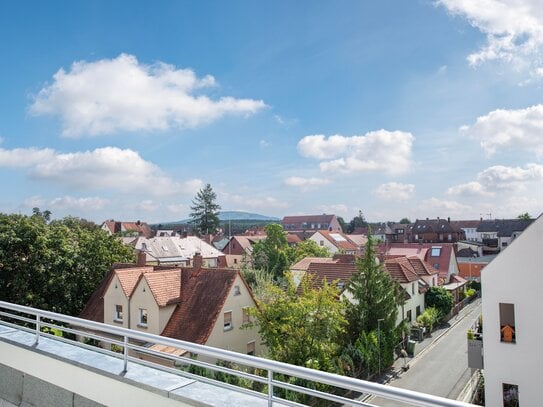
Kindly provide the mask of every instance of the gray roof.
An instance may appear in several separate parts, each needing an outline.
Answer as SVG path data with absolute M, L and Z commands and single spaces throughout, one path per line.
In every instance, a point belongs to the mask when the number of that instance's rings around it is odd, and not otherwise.
M 524 220 L 526 219 L 496 219 L 494 220 L 486 220 L 480 223 L 479 227 L 477 228 L 477 232 L 481 233 L 490 232 L 497 232 L 498 237 L 510 237 L 515 232 L 521 232 L 525 230 L 535 219 Z

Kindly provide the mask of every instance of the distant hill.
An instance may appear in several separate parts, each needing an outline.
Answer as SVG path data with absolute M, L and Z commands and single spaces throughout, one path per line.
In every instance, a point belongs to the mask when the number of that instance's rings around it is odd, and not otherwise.
M 273 222 L 277 222 L 281 220 L 275 217 L 271 217 L 263 215 L 252 213 L 240 211 L 220 211 L 219 214 L 219 219 L 222 223 L 230 221 L 244 221 Z M 184 220 L 169 222 L 164 222 L 160 223 L 163 227 L 167 227 L 173 225 L 187 224 L 191 222 L 191 219 L 182 219 Z M 157 224 L 151 226 L 157 226 Z
M 219 218 L 221 221 L 236 220 L 251 220 L 272 221 L 279 221 L 280 219 L 276 217 L 270 217 L 268 216 L 240 211 L 223 211 L 219 213 Z

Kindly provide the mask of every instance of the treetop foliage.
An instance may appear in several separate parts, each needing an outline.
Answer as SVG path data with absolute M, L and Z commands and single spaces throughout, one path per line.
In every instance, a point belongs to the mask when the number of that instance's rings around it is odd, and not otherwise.
M 134 262 L 134 255 L 132 250 L 122 244 L 119 240 L 85 220 L 70 217 L 48 223 L 49 216 L 43 216 L 35 212 L 32 216 L 0 214 L 0 298 L 7 301 L 70 315 L 78 315 L 113 263 L 118 262 Z
M 222 207 L 216 203 L 217 196 L 209 183 L 197 193 L 192 203 L 190 216 L 194 225 L 196 231 L 201 234 L 207 234 L 214 233 L 220 228 L 219 211 Z

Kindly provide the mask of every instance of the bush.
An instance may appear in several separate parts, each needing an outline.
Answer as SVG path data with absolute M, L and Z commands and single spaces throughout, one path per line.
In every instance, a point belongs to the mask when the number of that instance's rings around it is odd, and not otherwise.
M 452 309 L 454 300 L 453 299 L 452 294 L 446 291 L 443 287 L 432 286 L 426 294 L 426 302 L 428 307 L 433 307 L 439 312 L 438 319 L 439 320 L 443 319 Z

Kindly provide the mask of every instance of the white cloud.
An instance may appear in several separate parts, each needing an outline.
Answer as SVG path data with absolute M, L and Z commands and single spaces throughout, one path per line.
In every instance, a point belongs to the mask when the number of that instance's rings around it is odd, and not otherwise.
M 447 194 L 451 195 L 467 197 L 484 196 L 494 196 L 496 192 L 503 191 L 510 191 L 526 189 L 529 182 L 539 182 L 543 181 L 543 165 L 535 164 L 527 164 L 524 168 L 518 167 L 510 167 L 499 165 L 490 167 L 477 174 L 476 181 L 458 185 L 451 187 L 447 190 Z
M 446 193 L 449 195 L 461 196 L 465 197 L 486 196 L 492 195 L 480 182 L 474 181 L 464 184 L 457 185 L 451 187 L 447 189 Z
M 306 191 L 320 187 L 329 184 L 331 181 L 327 179 L 314 177 L 310 178 L 306 178 L 294 176 L 285 179 L 284 181 L 285 185 L 298 188 L 302 191 Z
M 480 145 L 488 155 L 492 155 L 499 149 L 525 149 L 533 151 L 539 156 L 543 156 L 543 105 L 539 104 L 525 109 L 515 110 L 507 110 L 499 109 L 491 112 L 484 116 L 478 117 L 476 123 L 470 126 L 462 126 L 460 130 L 465 134 L 480 141 Z
M 394 174 L 406 173 L 411 167 L 411 151 L 414 138 L 410 132 L 378 130 L 361 136 L 354 136 L 348 137 L 340 135 L 334 135 L 327 138 L 323 135 L 312 135 L 302 138 L 298 144 L 298 149 L 301 155 L 321 160 L 320 167 L 323 172 L 337 172 L 346 173 L 370 171 L 379 171 Z
M 25 199 L 23 205 L 28 208 L 39 207 L 51 210 L 55 213 L 55 210 L 66 210 L 85 211 L 100 210 L 107 206 L 110 202 L 109 200 L 97 197 L 81 197 L 65 196 L 48 199 L 38 196 L 35 196 Z
M 427 217 L 435 218 L 439 216 L 448 216 L 453 217 L 460 216 L 471 210 L 471 207 L 455 201 L 446 200 L 442 200 L 432 197 L 432 198 L 425 200 L 421 202 L 418 209 L 424 213 L 425 213 Z
M 199 79 L 191 69 L 178 69 L 174 66 L 160 62 L 151 65 L 141 64 L 133 55 L 121 54 L 117 58 L 100 60 L 95 62 L 78 61 L 73 63 L 69 71 L 61 69 L 53 76 L 53 83 L 45 87 L 39 92 L 30 108 L 31 113 L 38 115 L 49 115 L 60 116 L 63 124 L 63 135 L 70 137 L 107 134 L 124 131 L 146 131 L 165 130 L 171 128 L 193 128 L 215 120 L 227 114 L 253 114 L 266 106 L 262 100 L 238 99 L 231 97 L 222 97 L 216 100 L 202 94 L 202 90 L 215 85 L 215 79 L 209 75 Z
M 16 149 L 10 150 L 0 149 L 0 167 L 15 168 L 26 168 L 29 177 L 39 180 L 43 180 L 58 183 L 74 189 L 109 189 L 119 192 L 128 192 L 140 195 L 149 195 L 164 196 L 182 193 L 191 195 L 204 185 L 201 180 L 196 179 L 180 182 L 169 177 L 156 165 L 143 159 L 137 152 L 129 149 L 120 149 L 116 147 L 105 147 L 90 151 L 70 153 L 60 153 L 50 149 Z
M 512 63 L 521 68 L 525 66 L 535 69 L 541 65 L 541 58 L 543 46 L 543 8 L 540 0 L 438 0 L 437 3 L 443 6 L 453 14 L 465 17 L 471 25 L 486 35 L 487 43 L 478 51 L 468 56 L 469 63 L 474 65 L 493 60 L 501 60 Z
M 330 205 L 323 205 L 319 206 L 320 211 L 323 213 L 334 214 L 338 216 L 346 217 L 349 213 L 349 208 L 344 204 L 332 204 Z
M 224 192 L 220 194 L 221 196 L 221 207 L 232 206 L 230 207 L 238 206 L 236 210 L 258 210 L 260 214 L 262 211 L 284 209 L 288 207 L 288 205 L 285 201 L 279 200 L 270 196 L 264 197 L 254 196 L 245 196 L 237 194 L 231 194 L 227 192 Z
M 268 141 L 264 140 L 260 140 L 259 144 L 260 148 L 266 148 L 270 146 L 270 143 Z
M 384 200 L 401 201 L 405 201 L 409 200 L 412 196 L 415 190 L 415 185 L 411 184 L 406 184 L 391 182 L 380 185 L 374 192 L 380 198 Z

